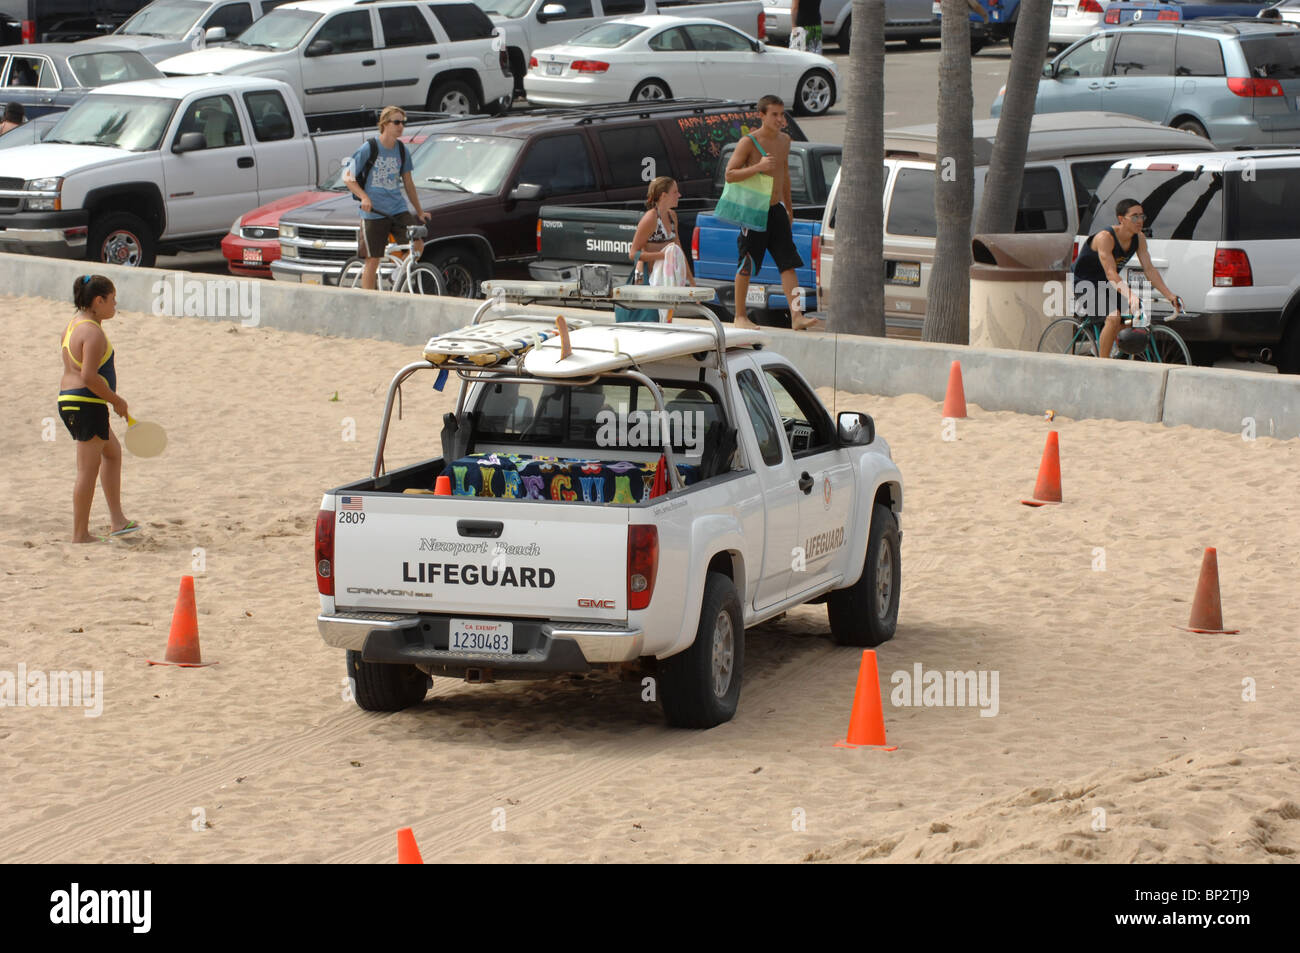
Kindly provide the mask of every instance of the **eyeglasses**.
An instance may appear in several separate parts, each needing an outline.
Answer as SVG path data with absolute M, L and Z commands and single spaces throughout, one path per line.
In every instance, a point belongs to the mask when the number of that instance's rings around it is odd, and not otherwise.
M 1136 213 L 1126 216 L 1130 219 L 1136 221 L 1145 221 L 1146 217 L 1144 213 Z
M 402 126 L 404 127 L 406 123 L 406 120 L 389 120 L 389 123 L 395 125 Z

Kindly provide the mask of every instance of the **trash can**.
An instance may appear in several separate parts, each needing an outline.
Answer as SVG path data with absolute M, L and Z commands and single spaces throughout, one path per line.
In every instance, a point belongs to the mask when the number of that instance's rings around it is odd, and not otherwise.
M 1073 236 L 1056 234 L 1015 234 L 979 234 L 972 239 L 973 264 L 970 269 L 970 345 L 1034 351 L 1045 328 L 1053 319 L 1071 314 L 1070 275 Z

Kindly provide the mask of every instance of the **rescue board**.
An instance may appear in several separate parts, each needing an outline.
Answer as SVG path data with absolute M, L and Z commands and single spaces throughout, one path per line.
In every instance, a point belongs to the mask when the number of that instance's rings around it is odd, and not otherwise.
M 647 322 L 589 326 L 570 331 L 571 353 L 564 357 L 560 340 L 550 339 L 531 349 L 524 356 L 524 370 L 537 377 L 564 378 L 582 377 L 638 365 L 711 351 L 716 348 L 716 334 L 710 329 Z M 725 333 L 726 348 L 760 345 L 768 342 L 768 335 L 758 330 L 726 328 Z
M 423 356 L 432 364 L 468 364 L 478 366 L 489 366 L 507 360 L 556 336 L 558 332 L 554 317 L 518 315 L 509 317 L 491 319 L 431 338 L 425 346 Z M 590 322 L 585 320 L 565 318 L 570 329 L 588 326 Z

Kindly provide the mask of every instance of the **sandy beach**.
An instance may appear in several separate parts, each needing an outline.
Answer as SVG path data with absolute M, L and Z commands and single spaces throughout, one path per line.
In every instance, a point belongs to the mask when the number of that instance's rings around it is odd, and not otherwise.
M 344 656 L 319 638 L 311 537 L 322 491 L 368 474 L 389 378 L 418 348 L 140 314 L 130 300 L 105 328 L 116 349 L 120 390 L 137 418 L 162 422 L 171 440 L 163 457 L 124 461 L 124 508 L 145 530 L 101 544 L 70 544 L 74 444 L 55 413 L 59 337 L 73 309 L 65 302 L 0 296 L 9 327 L 0 346 L 11 408 L 0 534 L 0 672 L 90 670 L 104 673 L 101 715 L 73 707 L 0 707 L 0 772 L 5 777 L 0 857 L 14 862 L 392 862 L 396 828 L 412 826 L 426 861 L 1294 862 L 1300 843 L 1300 442 L 1149 424 L 971 411 L 944 441 L 938 403 L 916 395 L 889 399 L 820 390 L 828 405 L 872 413 L 904 475 L 902 599 L 897 637 L 878 650 L 886 730 L 897 751 L 835 749 L 847 726 L 861 650 L 834 646 L 820 605 L 748 631 L 744 689 L 735 721 L 704 733 L 665 729 L 659 705 L 642 701 L 640 682 L 599 674 L 477 686 L 439 678 L 422 706 L 392 716 L 366 713 L 345 697 Z M 921 670 L 997 672 L 998 707 L 895 705 L 892 677 Z M 389 467 L 437 455 L 440 419 L 456 395 L 411 385 L 389 441 Z M 205 669 L 148 666 L 164 652 L 180 576 L 194 574 Z M 1217 546 L 1225 623 L 1237 636 L 1184 632 L 1205 546 Z M 1064 505 L 1026 508 L 1048 430 L 1060 431 Z M 108 511 L 97 493 L 90 530 L 107 533 Z

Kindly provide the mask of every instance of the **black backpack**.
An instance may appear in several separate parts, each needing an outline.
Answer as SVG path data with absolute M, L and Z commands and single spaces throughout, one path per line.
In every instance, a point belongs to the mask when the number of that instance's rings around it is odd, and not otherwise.
M 372 137 L 367 141 L 368 151 L 368 158 L 359 172 L 355 174 L 356 182 L 364 193 L 369 176 L 379 154 L 379 144 L 376 137 Z M 398 144 L 400 155 L 400 162 L 403 167 L 408 163 L 409 155 L 405 143 L 399 139 Z M 360 199 L 353 193 L 353 200 L 359 203 Z

